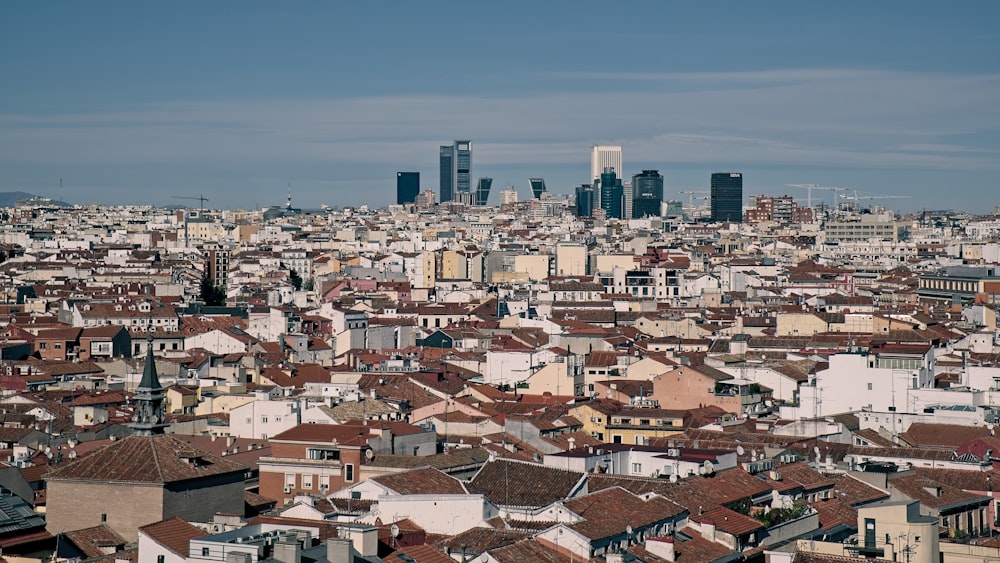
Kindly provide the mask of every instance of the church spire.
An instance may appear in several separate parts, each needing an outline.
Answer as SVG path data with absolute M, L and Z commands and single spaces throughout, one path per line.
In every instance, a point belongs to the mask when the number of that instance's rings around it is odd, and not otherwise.
M 165 419 L 165 393 L 158 379 L 153 352 L 153 339 L 150 337 L 147 343 L 147 354 L 142 378 L 136 390 L 134 397 L 136 404 L 132 421 L 129 425 L 132 429 L 134 435 L 149 436 L 163 434 L 165 429 L 168 425 Z

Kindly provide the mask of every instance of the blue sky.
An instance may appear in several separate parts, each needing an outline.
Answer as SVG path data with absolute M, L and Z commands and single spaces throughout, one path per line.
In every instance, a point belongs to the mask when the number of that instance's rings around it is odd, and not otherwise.
M 396 170 L 421 171 L 422 188 L 438 189 L 437 147 L 459 138 L 474 139 L 473 175 L 494 177 L 494 193 L 509 182 L 526 197 L 528 176 L 544 176 L 550 192 L 567 193 L 588 179 L 591 144 L 622 144 L 625 176 L 653 167 L 664 173 L 668 199 L 679 190 L 705 190 L 712 171 L 742 170 L 745 194 L 806 195 L 784 184 L 801 183 L 841 186 L 863 193 L 913 196 L 888 202 L 903 210 L 951 208 L 985 212 L 1000 202 L 1000 2 L 620 2 L 105 2 L 89 2 L 10 2 L 0 5 L 0 191 L 22 190 L 58 198 L 60 177 L 64 179 L 62 198 L 70 202 L 184 204 L 171 195 L 207 195 L 213 207 L 250 208 L 283 203 L 289 181 L 297 206 L 387 204 L 393 200 Z

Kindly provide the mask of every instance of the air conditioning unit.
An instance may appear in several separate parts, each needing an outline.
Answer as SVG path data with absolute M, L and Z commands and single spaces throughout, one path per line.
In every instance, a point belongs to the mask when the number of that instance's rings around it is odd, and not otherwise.
M 283 490 L 283 492 L 287 494 L 292 492 L 292 487 L 286 485 Z

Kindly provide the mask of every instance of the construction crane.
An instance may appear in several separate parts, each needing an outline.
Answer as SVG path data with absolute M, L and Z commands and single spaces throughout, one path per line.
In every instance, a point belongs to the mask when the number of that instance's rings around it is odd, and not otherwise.
M 830 186 L 822 186 L 815 184 L 785 184 L 786 187 L 805 189 L 807 190 L 807 207 L 812 209 L 812 203 L 811 194 L 813 189 L 822 190 L 828 190 L 834 192 L 834 208 L 838 207 L 838 192 L 843 191 L 847 192 L 846 188 Z
M 677 194 L 688 194 L 688 207 L 693 209 L 694 207 L 693 202 L 695 198 L 695 194 L 709 194 L 709 191 L 678 191 Z M 702 196 L 697 199 L 704 200 L 709 198 L 706 196 Z
M 198 200 L 200 203 L 200 210 L 203 215 L 204 213 L 204 203 L 210 199 L 202 195 L 196 196 L 198 197 L 192 196 L 183 196 L 173 195 L 172 197 L 180 199 Z
M 856 190 L 853 195 L 847 195 L 841 196 L 842 200 L 847 201 L 854 201 L 852 205 L 855 211 L 860 210 L 860 200 L 872 200 L 895 199 L 907 199 L 912 196 L 906 195 L 881 195 L 877 194 L 867 195 L 858 195 Z

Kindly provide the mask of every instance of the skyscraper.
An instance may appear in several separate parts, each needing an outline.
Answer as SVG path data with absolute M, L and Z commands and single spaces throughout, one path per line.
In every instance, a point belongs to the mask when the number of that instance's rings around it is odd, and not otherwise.
M 711 202 L 711 221 L 716 222 L 742 222 L 743 215 L 742 208 L 743 200 L 742 173 L 730 173 L 712 173 L 711 178 L 710 198 Z
M 454 175 L 453 170 L 455 157 L 453 145 L 442 145 L 440 148 L 440 167 L 439 171 L 440 177 L 440 202 L 444 203 L 452 201 L 454 190 Z
M 486 177 L 482 177 L 478 179 L 476 192 L 475 203 L 478 206 L 486 206 L 491 188 L 492 182 L 492 178 Z
M 534 199 L 540 199 L 542 193 L 546 192 L 545 182 L 543 178 L 529 178 L 529 183 Z
M 591 182 L 597 182 L 606 168 L 611 167 L 617 172 L 620 179 L 622 172 L 622 151 L 621 146 L 607 146 L 593 145 L 591 152 Z
M 644 170 L 639 174 L 632 175 L 632 191 L 633 195 L 632 206 L 632 218 L 640 218 L 650 216 L 659 217 L 661 212 L 661 204 L 663 197 L 663 176 L 656 170 Z
M 420 186 L 419 172 L 397 172 L 396 199 L 396 203 L 402 205 L 415 203 L 417 195 L 419 194 Z
M 600 177 L 600 208 L 604 210 L 607 218 L 615 218 L 619 219 L 623 218 L 624 194 L 622 183 L 613 167 L 606 167 Z
M 589 217 L 593 215 L 595 201 L 595 190 L 593 185 L 589 184 L 583 184 L 576 188 L 575 192 L 576 214 L 579 217 Z
M 442 203 L 454 200 L 458 193 L 471 194 L 471 140 L 457 140 L 451 145 L 440 145 L 440 190 Z

